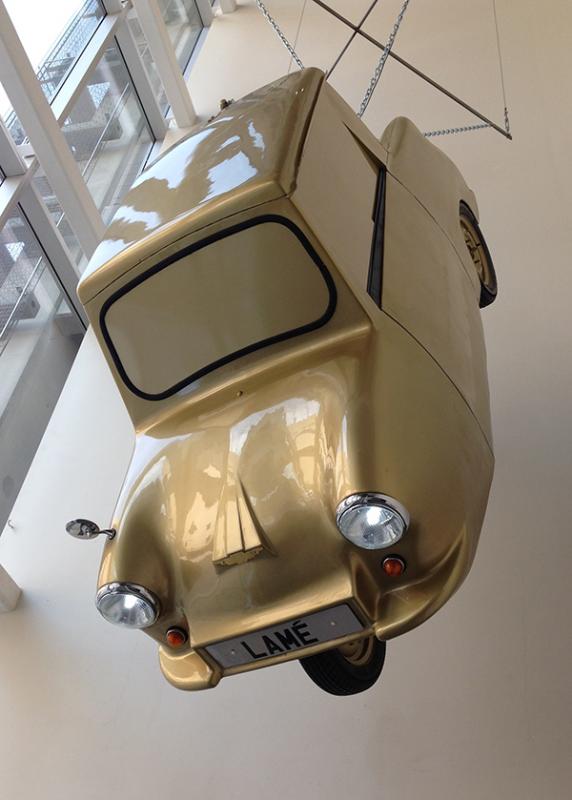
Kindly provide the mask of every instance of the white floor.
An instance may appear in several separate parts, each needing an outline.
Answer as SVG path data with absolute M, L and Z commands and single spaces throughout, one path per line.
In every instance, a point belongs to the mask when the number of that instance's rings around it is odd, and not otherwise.
M 77 514 L 108 522 L 130 453 L 133 434 L 91 335 L 87 337 L 7 528 L 0 539 L 0 561 L 25 590 L 17 611 L 0 616 L 0 797 L 4 800 L 68 800 L 203 797 L 214 800 L 328 798 L 458 800 L 567 800 L 572 794 L 572 685 L 570 488 L 572 484 L 572 327 L 571 322 L 572 180 L 570 83 L 572 14 L 570 3 L 497 0 L 514 142 L 487 131 L 439 139 L 478 194 L 483 224 L 496 260 L 501 290 L 499 301 L 485 312 L 497 460 L 495 483 L 477 561 L 464 587 L 436 617 L 413 633 L 390 644 L 384 678 L 371 692 L 352 698 L 333 698 L 316 690 L 296 663 L 225 680 L 215 691 L 196 694 L 177 693 L 160 676 L 154 644 L 143 635 L 114 629 L 100 618 L 92 605 L 101 543 L 74 541 L 64 534 L 64 522 Z M 503 120 L 490 0 L 435 0 L 431 4 L 411 2 L 395 49 L 499 120 Z M 215 20 L 189 83 L 199 114 L 213 114 L 221 97 L 236 97 L 288 70 L 288 56 L 252 6 L 242 5 L 236 13 Z M 462 124 L 470 118 L 390 64 L 368 112 L 368 122 L 376 132 L 395 113 L 408 113 L 424 129 Z M 331 63 L 344 36 L 308 0 L 266 0 L 275 15 L 308 64 Z M 334 75 L 334 85 L 356 106 L 377 54 L 359 45 Z M 386 0 L 370 29 L 386 37 L 400 3 Z M 357 19 L 366 1 L 337 0 L 336 7 Z

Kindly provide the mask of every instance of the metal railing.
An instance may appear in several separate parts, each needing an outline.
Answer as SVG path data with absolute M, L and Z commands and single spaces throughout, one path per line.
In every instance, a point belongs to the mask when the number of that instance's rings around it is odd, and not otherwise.
M 34 317 L 39 309 L 39 306 L 36 307 L 35 313 L 31 314 L 25 308 L 26 301 L 31 301 L 34 306 L 38 304 L 33 293 L 46 267 L 46 262 L 44 258 L 40 256 L 35 266 L 21 290 L 15 303 L 4 321 L 0 316 L 0 357 L 10 341 L 12 330 L 21 319 Z

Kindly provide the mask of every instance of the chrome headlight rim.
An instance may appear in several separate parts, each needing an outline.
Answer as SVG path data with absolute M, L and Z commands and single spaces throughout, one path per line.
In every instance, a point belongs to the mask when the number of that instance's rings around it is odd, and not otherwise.
M 361 549 L 370 550 L 374 550 L 385 549 L 393 546 L 402 539 L 409 527 L 410 521 L 410 515 L 404 505 L 394 498 L 388 495 L 377 492 L 363 492 L 361 493 L 355 493 L 344 498 L 338 505 L 336 511 L 336 524 L 339 532 L 347 541 Z M 372 548 L 366 547 L 355 542 L 344 533 L 343 518 L 346 513 L 364 507 L 370 507 L 374 506 L 385 508 L 398 515 L 401 519 L 403 523 L 403 531 L 397 540 L 389 542 L 387 544 Z
M 95 602 L 97 609 L 106 621 L 119 627 L 121 627 L 141 630 L 150 627 L 156 623 L 160 615 L 160 604 L 158 598 L 149 590 L 141 585 L 129 582 L 112 582 L 102 586 L 97 592 Z M 153 615 L 152 620 L 142 625 L 129 625 L 111 620 L 104 614 L 101 608 L 101 601 L 107 597 L 120 595 L 133 596 L 145 602 L 152 609 Z

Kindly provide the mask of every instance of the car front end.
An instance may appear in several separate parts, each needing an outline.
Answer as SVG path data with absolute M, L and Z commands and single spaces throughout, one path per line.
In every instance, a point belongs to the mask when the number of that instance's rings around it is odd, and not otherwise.
M 336 200 L 341 215 L 364 221 L 369 254 L 374 196 L 363 195 L 363 175 L 374 189 L 384 168 L 380 144 L 368 155 L 348 127 L 355 124 L 324 88 L 320 71 L 304 70 L 240 102 L 166 154 L 130 191 L 78 290 L 136 430 L 135 451 L 109 529 L 98 582 L 97 606 L 108 622 L 143 630 L 159 644 L 162 673 L 179 689 L 205 689 L 216 685 L 222 677 L 294 659 L 308 660 L 334 650 L 348 653 L 348 663 L 358 668 L 372 642 L 384 642 L 422 623 L 445 603 L 466 576 L 475 554 L 494 466 L 487 425 L 488 389 L 470 365 L 462 372 L 478 400 L 474 408 L 432 351 L 398 319 L 376 303 L 352 263 L 352 236 L 341 236 L 316 197 L 318 156 L 307 143 L 315 118 L 331 132 L 330 116 L 338 114 L 343 135 L 352 143 L 358 201 Z M 476 285 L 466 275 L 444 233 L 415 199 L 409 198 L 451 270 L 461 274 L 463 302 L 477 304 Z M 455 354 L 426 310 L 422 319 L 443 351 Z M 469 345 L 480 358 L 482 333 L 473 325 Z M 392 263 L 386 258 L 384 279 L 392 289 Z M 300 177 L 305 153 L 312 168 Z M 423 263 L 422 243 L 411 263 Z

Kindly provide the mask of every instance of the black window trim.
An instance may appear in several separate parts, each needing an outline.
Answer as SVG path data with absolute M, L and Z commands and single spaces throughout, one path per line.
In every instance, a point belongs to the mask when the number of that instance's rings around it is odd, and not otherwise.
M 268 214 L 252 218 L 232 226 L 188 246 L 159 262 L 127 283 L 114 293 L 103 303 L 99 316 L 100 329 L 115 366 L 122 380 L 131 392 L 142 399 L 153 401 L 160 401 L 173 396 L 200 378 L 222 366 L 253 352 L 276 343 L 316 330 L 326 324 L 333 316 L 337 303 L 337 293 L 334 281 L 328 269 L 304 233 L 288 218 L 273 214 Z M 266 223 L 277 223 L 289 229 L 298 239 L 319 270 L 327 287 L 329 296 L 327 308 L 321 316 L 314 321 L 276 335 L 239 349 L 201 368 L 164 391 L 155 394 L 146 392 L 138 388 L 129 377 L 114 346 L 105 321 L 106 314 L 114 303 L 138 285 L 177 261 L 222 239 L 252 227 Z
M 375 202 L 373 214 L 374 227 L 367 284 L 367 291 L 378 307 L 382 308 L 383 270 L 385 214 L 386 168 L 382 165 L 379 172 L 376 188 Z

